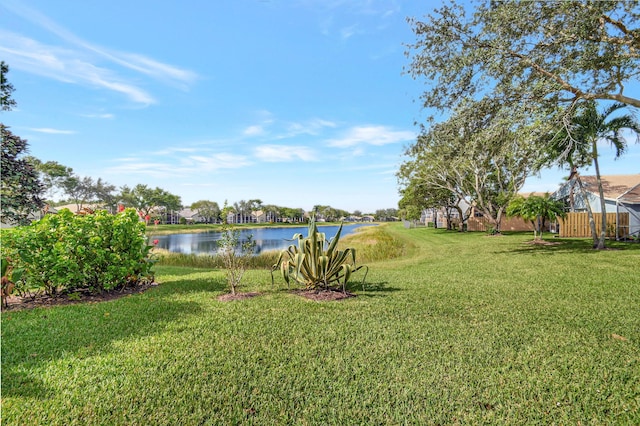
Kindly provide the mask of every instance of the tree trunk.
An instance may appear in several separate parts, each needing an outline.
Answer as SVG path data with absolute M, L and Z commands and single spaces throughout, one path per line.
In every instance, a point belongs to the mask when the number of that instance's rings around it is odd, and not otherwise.
M 606 205 L 600 173 L 599 167 L 597 147 L 597 141 L 593 141 L 593 156 L 596 175 L 596 179 L 599 193 L 601 210 L 601 227 L 599 239 L 597 243 L 597 249 L 605 249 L 606 225 Z
M 458 232 L 464 232 L 464 228 L 465 220 L 462 210 L 462 208 L 458 205 L 456 204 L 454 207 L 457 211 L 459 215 L 460 221 Z
M 598 237 L 595 225 L 593 214 L 590 203 L 585 190 L 582 183 L 579 175 L 576 175 L 575 177 L 578 183 L 578 186 L 582 196 L 585 203 L 585 207 L 586 207 L 589 220 L 589 224 L 590 226 L 593 239 L 593 247 L 596 248 L 598 244 Z

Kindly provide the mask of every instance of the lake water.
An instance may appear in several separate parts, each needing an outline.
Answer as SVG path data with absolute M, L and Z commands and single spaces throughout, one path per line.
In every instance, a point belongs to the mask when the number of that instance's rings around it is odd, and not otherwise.
M 187 254 L 213 254 L 217 251 L 221 233 L 213 231 L 208 232 L 190 233 L 150 236 L 149 241 L 159 240 L 156 247 L 173 252 Z M 240 241 L 246 241 L 249 235 L 253 235 L 253 239 L 256 243 L 255 254 L 271 250 L 280 250 L 285 249 L 292 244 L 298 243 L 290 240 L 294 234 L 300 233 L 307 237 L 308 226 L 284 227 L 250 228 L 240 229 Z M 318 225 L 318 231 L 325 233 L 328 239 L 334 238 L 340 226 L 330 225 Z M 364 226 L 376 226 L 369 224 L 349 224 L 343 226 L 341 237 L 353 233 L 355 229 Z

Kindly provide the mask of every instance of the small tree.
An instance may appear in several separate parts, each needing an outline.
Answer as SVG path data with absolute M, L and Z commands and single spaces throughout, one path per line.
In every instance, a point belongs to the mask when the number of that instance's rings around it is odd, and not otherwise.
M 255 242 L 250 234 L 246 241 L 240 241 L 240 231 L 227 222 L 227 215 L 229 208 L 225 200 L 223 211 L 223 217 L 222 236 L 218 243 L 218 254 L 221 258 L 226 272 L 226 279 L 232 294 L 235 295 L 245 273 L 248 268 L 250 259 L 253 254 L 255 246 Z
M 507 208 L 506 215 L 512 217 L 517 216 L 532 222 L 534 229 L 534 241 L 542 239 L 543 228 L 546 220 L 553 220 L 556 216 L 565 217 L 564 207 L 562 202 L 551 199 L 548 193 L 543 196 L 532 195 L 526 198 L 522 196 L 518 196 L 512 200 Z

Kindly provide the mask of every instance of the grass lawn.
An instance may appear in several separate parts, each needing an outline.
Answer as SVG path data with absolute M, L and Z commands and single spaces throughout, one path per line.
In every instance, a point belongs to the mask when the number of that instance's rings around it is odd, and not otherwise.
M 249 270 L 240 291 L 261 291 L 261 296 L 234 302 L 219 302 L 216 297 L 226 292 L 223 271 L 158 265 L 155 273 L 160 285 L 144 293 L 109 302 L 2 313 L 2 424 L 9 425 L 137 424 L 142 425 L 257 424 L 261 425 L 538 424 L 640 424 L 640 244 L 609 243 L 620 250 L 593 251 L 586 240 L 554 240 L 555 246 L 530 246 L 531 233 L 489 237 L 480 233 L 462 234 L 430 229 L 406 229 L 395 223 L 382 229 L 406 245 L 403 257 L 372 262 L 364 292 L 356 274 L 351 285 L 358 296 L 335 302 L 313 302 L 288 292 L 281 279 L 273 289 L 268 270 Z

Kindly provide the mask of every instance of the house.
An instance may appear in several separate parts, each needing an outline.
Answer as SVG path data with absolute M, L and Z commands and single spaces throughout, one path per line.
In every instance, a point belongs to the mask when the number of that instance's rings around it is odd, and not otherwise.
M 606 213 L 615 215 L 615 220 L 619 225 L 616 230 L 616 238 L 625 238 L 630 235 L 637 237 L 640 233 L 640 174 L 633 174 L 629 175 L 613 175 L 601 176 Z M 555 199 L 564 201 L 569 212 L 587 212 L 586 203 L 588 201 L 594 214 L 601 213 L 601 205 L 596 176 L 581 176 L 580 179 L 585 191 L 587 200 L 583 196 L 580 190 L 576 176 L 564 183 L 552 196 Z M 628 215 L 628 224 L 620 218 Z
M 180 218 L 184 218 L 188 224 L 197 223 L 203 223 L 207 220 L 199 214 L 197 210 L 193 210 L 189 208 L 186 208 L 179 211 L 178 214 Z
M 266 223 L 267 221 L 267 216 L 265 212 L 261 210 L 256 210 L 258 211 L 252 211 L 251 214 L 251 221 L 255 223 Z

